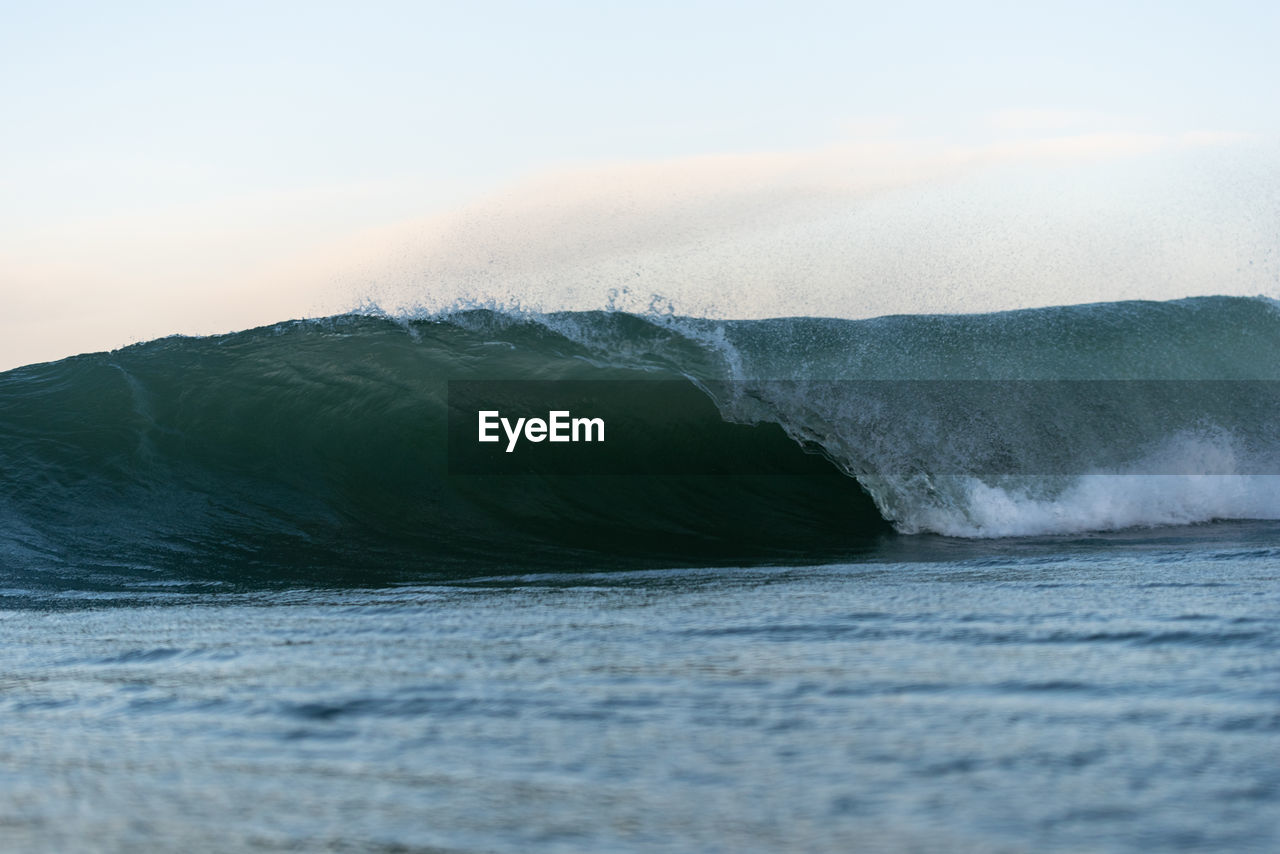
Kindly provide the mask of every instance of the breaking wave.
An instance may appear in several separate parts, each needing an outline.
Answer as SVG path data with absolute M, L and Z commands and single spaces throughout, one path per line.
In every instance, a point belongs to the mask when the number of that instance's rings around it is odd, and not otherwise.
M 474 309 L 415 319 L 353 314 L 205 338 L 172 338 L 0 373 L 0 563 L 9 569 L 241 578 L 280 572 L 326 580 L 474 567 L 806 561 L 855 554 L 882 538 L 927 532 L 967 538 L 1055 534 L 1236 519 L 1280 519 L 1280 469 L 1272 387 L 1280 369 L 1280 310 L 1266 298 L 1203 297 L 1166 303 L 1125 302 L 964 316 L 901 316 L 858 321 L 811 318 L 731 321 L 591 311 L 540 315 Z M 646 452 L 663 460 L 661 475 L 451 475 L 447 451 L 448 383 L 459 380 L 667 381 L 648 419 Z M 718 456 L 751 465 L 717 474 L 693 464 Z M 1188 406 L 1188 388 L 1210 407 Z

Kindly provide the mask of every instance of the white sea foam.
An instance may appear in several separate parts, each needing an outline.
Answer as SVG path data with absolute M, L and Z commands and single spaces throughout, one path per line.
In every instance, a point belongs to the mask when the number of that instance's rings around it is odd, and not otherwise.
M 942 507 L 929 503 L 911 509 L 897 524 L 905 533 L 934 532 L 950 536 L 986 538 L 1075 533 L 1190 524 L 1229 519 L 1280 519 L 1280 475 L 1100 475 L 1079 476 L 1070 488 L 1052 499 L 1035 498 L 1019 490 L 986 485 L 976 478 L 966 478 L 966 497 L 962 506 Z
M 931 532 L 952 536 L 984 538 L 1072 533 L 1201 523 L 1219 520 L 1280 519 L 1280 474 L 1258 473 L 1258 461 L 1246 462 L 1231 436 L 1223 434 L 1175 437 L 1127 471 L 1026 479 L 1017 484 L 989 483 L 975 476 L 953 476 L 935 480 L 927 492 L 900 490 L 893 498 L 898 527 L 906 533 Z M 1167 471 L 1177 467 L 1187 473 L 1151 474 L 1143 471 Z

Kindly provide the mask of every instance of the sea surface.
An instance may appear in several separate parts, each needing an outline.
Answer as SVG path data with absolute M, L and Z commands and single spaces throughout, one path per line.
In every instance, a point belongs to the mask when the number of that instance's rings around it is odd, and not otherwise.
M 986 315 L 736 321 L 594 312 L 536 315 L 476 309 L 417 320 L 353 314 L 205 338 L 172 338 L 0 373 L 0 851 L 640 852 L 645 851 L 1091 852 L 1280 850 L 1280 441 L 1280 311 L 1272 300 L 1209 297 L 1166 303 L 1108 303 Z M 559 392 L 608 413 L 605 443 L 480 457 L 459 443 L 479 393 L 508 408 L 554 406 Z

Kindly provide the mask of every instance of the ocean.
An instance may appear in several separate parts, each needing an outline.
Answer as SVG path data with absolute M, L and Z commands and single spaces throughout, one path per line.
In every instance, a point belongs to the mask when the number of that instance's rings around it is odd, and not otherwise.
M 637 852 L 642 851 L 1277 851 L 1280 832 L 1280 306 L 1268 298 L 1203 297 L 1167 302 L 1116 302 L 988 314 L 741 320 L 600 312 L 528 313 L 476 307 L 417 319 L 358 313 L 202 338 L 174 337 L 0 373 L 0 850 L 25 851 Z M 476 408 L 545 415 L 559 407 L 602 418 L 603 442 L 566 446 L 474 442 Z

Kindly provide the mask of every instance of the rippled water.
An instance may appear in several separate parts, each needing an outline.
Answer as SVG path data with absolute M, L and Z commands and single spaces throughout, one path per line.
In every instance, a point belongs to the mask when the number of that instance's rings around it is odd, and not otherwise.
M 374 589 L 200 590 L 160 587 L 113 593 L 6 591 L 0 619 L 0 847 L 13 851 L 260 850 L 351 851 L 1272 851 L 1280 849 L 1280 560 L 1273 529 L 1245 528 L 1224 535 L 966 546 L 939 540 L 859 565 L 517 576 Z

